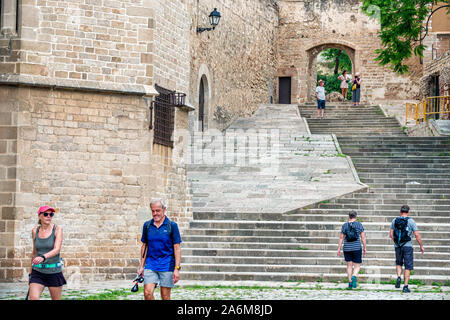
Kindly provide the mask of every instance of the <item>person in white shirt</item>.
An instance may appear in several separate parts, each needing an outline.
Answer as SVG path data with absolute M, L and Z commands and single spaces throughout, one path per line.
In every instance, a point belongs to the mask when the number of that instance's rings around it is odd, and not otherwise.
M 319 85 L 316 89 L 316 97 L 318 101 L 318 118 L 324 118 L 324 114 L 326 101 L 326 91 L 324 87 L 324 82 L 323 80 L 319 80 Z
M 343 73 L 338 78 L 341 82 L 340 87 L 342 91 L 342 94 L 345 102 L 347 99 L 348 87 L 348 83 L 351 79 L 352 78 L 348 75 L 346 70 L 343 70 Z

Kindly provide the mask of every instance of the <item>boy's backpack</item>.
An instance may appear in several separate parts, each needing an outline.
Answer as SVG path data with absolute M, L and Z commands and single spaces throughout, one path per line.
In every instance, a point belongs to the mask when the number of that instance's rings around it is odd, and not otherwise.
M 395 219 L 394 226 L 393 239 L 394 237 L 394 243 L 400 247 L 402 247 L 406 242 L 411 241 L 411 239 L 408 235 L 408 233 L 406 229 L 408 224 L 408 217 L 404 218 L 403 217 L 399 217 Z
M 146 241 L 146 246 L 143 254 L 143 258 L 145 258 L 148 248 L 148 238 L 147 240 L 148 231 L 150 224 L 151 220 L 149 220 L 144 223 L 144 227 L 143 234 L 145 235 Z M 167 219 L 168 223 L 168 230 L 170 237 L 173 243 L 172 221 L 169 220 L 167 216 L 165 218 Z
M 347 228 L 345 233 L 346 237 L 346 241 L 349 242 L 353 242 L 358 240 L 358 233 L 356 229 L 357 228 L 354 228 L 352 223 L 348 223 L 348 228 Z

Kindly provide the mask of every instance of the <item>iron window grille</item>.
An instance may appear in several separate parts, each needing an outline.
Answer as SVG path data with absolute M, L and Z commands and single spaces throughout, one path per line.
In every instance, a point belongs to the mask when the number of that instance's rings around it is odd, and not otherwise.
M 180 107 L 185 105 L 185 100 L 186 94 L 184 93 L 173 91 L 162 87 L 155 84 L 155 88 L 158 93 L 151 105 L 150 110 L 150 129 L 154 128 L 154 143 L 173 148 L 173 138 L 175 118 L 175 108 Z M 154 126 L 152 126 L 153 118 L 153 109 L 154 111 Z

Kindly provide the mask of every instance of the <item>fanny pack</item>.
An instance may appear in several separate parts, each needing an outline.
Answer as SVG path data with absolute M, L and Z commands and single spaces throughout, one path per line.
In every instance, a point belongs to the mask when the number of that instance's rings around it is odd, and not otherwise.
M 42 269 L 46 269 L 62 267 L 63 265 L 63 261 L 61 257 L 60 262 L 52 264 L 42 264 L 42 263 L 37 265 L 33 265 L 33 267 L 41 268 Z

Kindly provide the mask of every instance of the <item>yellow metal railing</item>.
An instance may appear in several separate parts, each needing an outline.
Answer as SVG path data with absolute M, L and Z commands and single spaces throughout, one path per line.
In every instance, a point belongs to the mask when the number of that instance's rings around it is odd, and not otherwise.
M 450 118 L 450 96 L 438 96 L 434 97 L 428 97 L 420 102 L 416 103 L 406 103 L 405 114 L 405 125 L 407 124 L 408 118 L 415 120 L 416 124 L 420 121 L 426 121 L 430 116 L 438 114 L 440 119 Z

